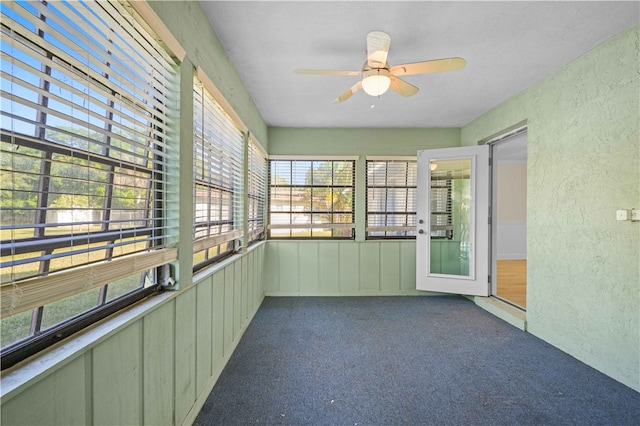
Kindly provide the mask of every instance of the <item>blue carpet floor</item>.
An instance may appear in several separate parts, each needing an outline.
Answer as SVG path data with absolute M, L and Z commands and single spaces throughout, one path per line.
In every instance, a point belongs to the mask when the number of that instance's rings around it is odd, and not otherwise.
M 578 361 L 530 334 L 521 331 L 480 309 L 464 297 L 324 297 L 266 298 L 243 337 L 195 421 L 194 425 L 276 424 L 315 425 L 640 425 L 640 394 Z

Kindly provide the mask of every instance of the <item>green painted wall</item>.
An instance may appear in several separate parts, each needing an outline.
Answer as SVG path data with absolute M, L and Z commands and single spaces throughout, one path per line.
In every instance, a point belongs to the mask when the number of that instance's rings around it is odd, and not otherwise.
M 362 128 L 276 128 L 268 129 L 269 155 L 394 155 L 415 156 L 417 151 L 423 149 L 451 147 L 460 145 L 460 128 L 409 128 L 405 129 L 395 128 L 366 129 Z
M 639 51 L 640 27 L 636 26 L 613 38 L 532 87 L 473 121 L 462 129 L 463 145 L 473 145 L 481 140 L 523 120 L 528 121 L 527 214 L 528 255 L 527 326 L 530 332 L 636 390 L 640 389 L 640 223 L 615 221 L 615 210 L 623 208 L 640 208 L 640 176 Z
M 416 240 L 396 241 L 365 241 L 366 201 L 366 156 L 416 156 L 418 150 L 460 146 L 460 129 L 454 128 L 365 129 L 361 128 L 269 128 L 269 154 L 274 155 L 343 155 L 356 156 L 356 186 L 355 203 L 356 241 L 269 241 L 267 245 L 265 275 L 265 294 L 276 296 L 333 296 L 426 294 L 415 290 L 416 270 Z
M 265 254 L 265 294 L 269 296 L 363 296 L 386 295 L 425 295 L 415 289 L 416 275 L 416 245 L 414 240 L 394 241 L 369 241 L 365 242 L 343 241 L 272 241 L 267 242 Z

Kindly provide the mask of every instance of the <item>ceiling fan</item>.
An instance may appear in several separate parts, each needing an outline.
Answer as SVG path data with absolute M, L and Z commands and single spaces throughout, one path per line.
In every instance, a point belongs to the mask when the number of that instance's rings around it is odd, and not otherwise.
M 296 69 L 295 73 L 302 74 L 341 75 L 354 76 L 359 76 L 363 78 L 339 96 L 334 102 L 343 102 L 362 89 L 371 96 L 379 96 L 390 89 L 406 97 L 415 95 L 419 91 L 417 87 L 397 77 L 400 76 L 459 70 L 465 66 L 466 62 L 463 58 L 457 57 L 426 61 L 390 66 L 387 61 L 387 57 L 391 39 L 390 35 L 382 31 L 372 31 L 367 34 L 367 58 L 360 71 L 323 70 L 319 69 Z

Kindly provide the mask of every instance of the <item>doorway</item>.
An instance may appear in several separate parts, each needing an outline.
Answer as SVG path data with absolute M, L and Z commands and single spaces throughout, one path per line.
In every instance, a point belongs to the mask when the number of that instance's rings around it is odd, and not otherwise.
M 492 211 L 492 241 L 491 246 L 492 270 L 491 275 L 492 295 L 526 311 L 527 261 L 526 233 L 527 191 L 527 128 L 523 128 L 490 141 L 492 157 L 491 177 L 492 187 L 491 197 Z

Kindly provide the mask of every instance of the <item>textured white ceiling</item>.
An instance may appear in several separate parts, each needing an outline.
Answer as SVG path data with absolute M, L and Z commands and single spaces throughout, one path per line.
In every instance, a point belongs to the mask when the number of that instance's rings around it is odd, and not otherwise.
M 461 127 L 488 110 L 520 92 L 640 20 L 640 2 L 594 1 L 487 2 L 377 1 L 200 1 L 212 24 L 268 126 L 297 127 Z M 466 59 L 468 66 L 457 72 L 407 76 L 405 80 L 421 88 L 417 95 L 407 98 L 390 91 L 378 98 L 359 92 L 343 103 L 335 104 L 333 100 L 357 81 L 358 77 L 293 74 L 293 69 L 306 68 L 360 70 L 366 57 L 366 34 L 372 30 L 383 30 L 392 36 L 388 61 L 390 65 L 459 56 Z

